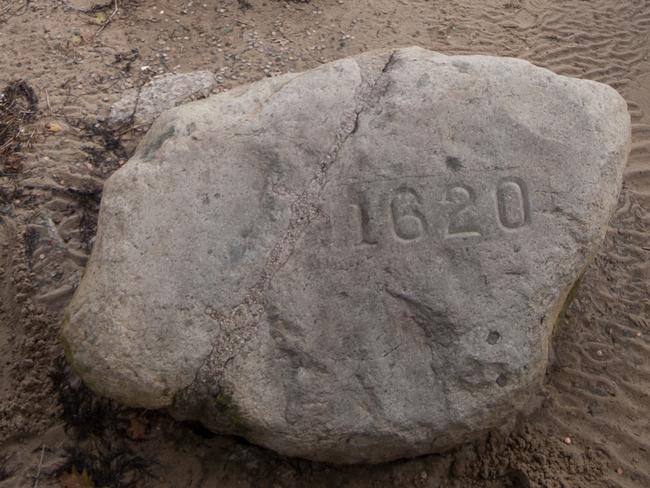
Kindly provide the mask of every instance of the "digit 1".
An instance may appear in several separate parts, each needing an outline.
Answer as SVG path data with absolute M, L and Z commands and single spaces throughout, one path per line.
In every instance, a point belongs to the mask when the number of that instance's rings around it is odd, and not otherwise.
M 370 204 L 368 196 L 366 192 L 362 190 L 353 190 L 355 203 L 351 205 L 357 209 L 358 209 L 360 220 L 360 231 L 361 239 L 358 245 L 375 245 L 378 243 L 378 239 L 375 227 L 369 211 Z

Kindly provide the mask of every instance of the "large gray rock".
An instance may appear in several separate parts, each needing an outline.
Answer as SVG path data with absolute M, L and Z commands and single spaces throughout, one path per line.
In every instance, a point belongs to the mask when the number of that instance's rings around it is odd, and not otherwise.
M 416 47 L 340 60 L 307 72 L 272 78 L 175 109 L 158 119 L 131 160 L 106 182 L 96 243 L 83 280 L 69 308 L 62 332 L 69 360 L 92 389 L 128 404 L 150 408 L 169 407 L 176 417 L 197 419 L 218 432 L 234 433 L 288 455 L 339 463 L 376 462 L 447 449 L 513 417 L 543 380 L 551 332 L 569 292 L 602 239 L 617 198 L 629 145 L 630 123 L 624 100 L 606 85 L 558 76 L 521 60 L 476 56 L 443 56 Z

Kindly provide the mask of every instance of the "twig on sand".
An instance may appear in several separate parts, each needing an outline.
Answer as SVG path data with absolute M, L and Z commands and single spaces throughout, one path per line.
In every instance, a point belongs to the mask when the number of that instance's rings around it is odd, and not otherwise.
M 118 136 L 122 136 L 133 130 L 140 129 L 149 125 L 151 124 L 147 123 L 140 123 L 142 124 L 133 125 L 128 127 L 128 128 L 121 130 L 118 134 Z
M 47 88 L 45 88 L 46 101 L 50 114 L 54 113 L 52 111 L 52 110 L 50 102 L 49 95 Z
M 33 488 L 37 488 L 39 480 L 43 462 L 45 449 L 45 445 L 43 443 L 42 447 L 36 476 L 34 481 Z
M 118 0 L 114 0 L 114 8 L 111 14 L 108 18 L 100 27 L 94 35 L 93 40 L 99 36 L 99 35 L 111 21 L 112 19 L 116 14 L 119 8 L 118 4 Z

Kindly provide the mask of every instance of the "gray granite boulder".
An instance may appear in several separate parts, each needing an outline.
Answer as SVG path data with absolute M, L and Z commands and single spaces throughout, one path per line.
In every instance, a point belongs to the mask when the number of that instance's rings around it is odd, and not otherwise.
M 558 76 L 522 60 L 479 56 L 446 56 L 414 47 L 347 58 L 304 73 L 271 78 L 165 112 L 152 127 L 132 159 L 106 182 L 95 246 L 80 286 L 68 310 L 62 332 L 68 360 L 95 391 L 133 406 L 168 409 L 178 418 L 199 420 L 214 431 L 236 434 L 287 455 L 338 463 L 377 462 L 449 449 L 516 416 L 541 383 L 546 368 L 550 335 L 571 289 L 602 240 L 617 199 L 629 145 L 630 123 L 625 101 L 607 85 Z

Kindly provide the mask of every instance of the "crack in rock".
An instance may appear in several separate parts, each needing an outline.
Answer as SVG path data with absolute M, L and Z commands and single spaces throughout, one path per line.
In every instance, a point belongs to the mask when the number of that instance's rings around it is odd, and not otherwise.
M 224 374 L 226 364 L 236 357 L 252 337 L 259 319 L 265 312 L 265 291 L 275 275 L 291 258 L 296 248 L 296 243 L 315 219 L 322 218 L 323 214 L 317 203 L 326 184 L 328 171 L 337 162 L 344 147 L 348 141 L 358 130 L 362 113 L 378 103 L 387 90 L 376 93 L 381 81 L 396 61 L 396 51 L 391 51 L 380 70 L 375 70 L 372 83 L 364 82 L 364 68 L 357 63 L 362 79 L 359 85 L 358 103 L 352 113 L 343 114 L 335 146 L 317 165 L 316 173 L 307 185 L 306 189 L 295 198 L 290 207 L 290 217 L 287 229 L 268 255 L 260 280 L 250 289 L 245 299 L 225 313 L 212 312 L 210 317 L 219 322 L 222 336 L 229 330 L 237 331 L 236 335 L 237 348 L 229 347 L 229 339 L 223 341 L 215 340 L 209 352 L 199 367 L 192 382 L 175 396 L 174 405 L 183 404 L 184 409 L 188 408 L 188 403 L 197 389 L 207 392 L 211 389 L 207 378 L 213 379 Z M 269 97 L 264 101 L 267 102 L 273 97 Z M 244 338 L 239 335 L 243 332 Z

